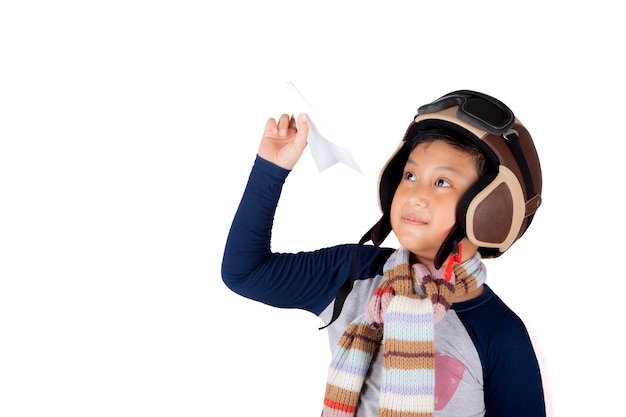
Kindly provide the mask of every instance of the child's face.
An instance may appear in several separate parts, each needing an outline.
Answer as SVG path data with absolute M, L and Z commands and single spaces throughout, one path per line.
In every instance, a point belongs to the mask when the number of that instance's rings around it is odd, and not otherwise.
M 410 250 L 421 263 L 432 263 L 438 250 L 456 222 L 456 210 L 461 197 L 478 179 L 478 175 L 475 162 L 472 156 L 440 140 L 419 144 L 411 153 L 405 167 L 402 179 L 395 193 L 391 206 L 390 217 L 392 228 L 400 244 Z M 466 253 L 466 239 L 464 243 L 464 256 Z

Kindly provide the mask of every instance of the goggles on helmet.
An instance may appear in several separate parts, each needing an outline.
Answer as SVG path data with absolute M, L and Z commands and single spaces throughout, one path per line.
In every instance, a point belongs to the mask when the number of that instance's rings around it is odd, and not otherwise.
M 493 134 L 500 135 L 509 130 L 514 123 L 515 117 L 512 111 L 502 102 L 490 96 L 478 92 L 466 90 L 459 90 L 445 95 L 431 103 L 422 106 L 418 108 L 418 115 L 425 114 L 434 113 L 451 107 L 458 106 L 457 117 L 461 120 L 471 125 L 482 129 Z

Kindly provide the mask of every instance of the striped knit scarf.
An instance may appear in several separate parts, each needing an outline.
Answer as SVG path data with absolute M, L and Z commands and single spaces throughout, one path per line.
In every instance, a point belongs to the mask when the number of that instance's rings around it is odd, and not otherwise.
M 444 268 L 437 270 L 431 265 L 409 264 L 409 251 L 402 247 L 390 256 L 383 268 L 385 279 L 373 294 L 366 311 L 352 322 L 341 337 L 329 371 L 322 417 L 347 417 L 356 415 L 361 389 L 373 357 L 383 339 L 383 366 L 378 415 L 382 417 L 425 417 L 434 415 L 435 394 L 434 325 L 443 318 L 450 306 L 455 295 L 463 295 L 475 289 L 486 281 L 486 272 L 479 254 L 460 264 L 455 264 L 453 278 L 448 282 L 444 277 Z

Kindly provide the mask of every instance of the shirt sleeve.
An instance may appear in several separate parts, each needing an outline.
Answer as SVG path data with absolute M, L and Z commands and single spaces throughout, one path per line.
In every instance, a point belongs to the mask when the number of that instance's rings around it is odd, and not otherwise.
M 353 244 L 339 245 L 308 252 L 288 253 L 275 253 L 271 251 L 271 235 L 274 216 L 284 183 L 290 171 L 284 169 L 257 156 L 241 201 L 233 220 L 226 243 L 222 263 L 222 279 L 229 288 L 240 295 L 273 306 L 285 308 L 300 308 L 319 314 L 331 303 L 341 286 L 349 276 L 352 261 L 357 245 Z M 355 279 L 374 276 L 381 268 L 390 251 L 370 245 L 365 245 L 358 249 L 357 267 Z
M 508 416 L 545 417 L 545 407 L 541 375 L 539 367 L 533 347 L 525 327 L 519 319 L 507 324 L 507 329 L 499 329 L 498 336 L 492 342 L 494 346 L 490 350 L 489 363 L 485 377 L 485 400 L 487 411 L 486 416 L 491 417 Z

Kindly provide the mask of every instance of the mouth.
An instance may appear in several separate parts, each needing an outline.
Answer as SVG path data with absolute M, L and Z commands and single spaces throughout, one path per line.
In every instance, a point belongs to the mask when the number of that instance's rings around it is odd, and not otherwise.
M 419 226 L 428 224 L 428 222 L 422 218 L 418 216 L 412 215 L 407 215 L 402 217 L 402 220 L 404 224 Z

